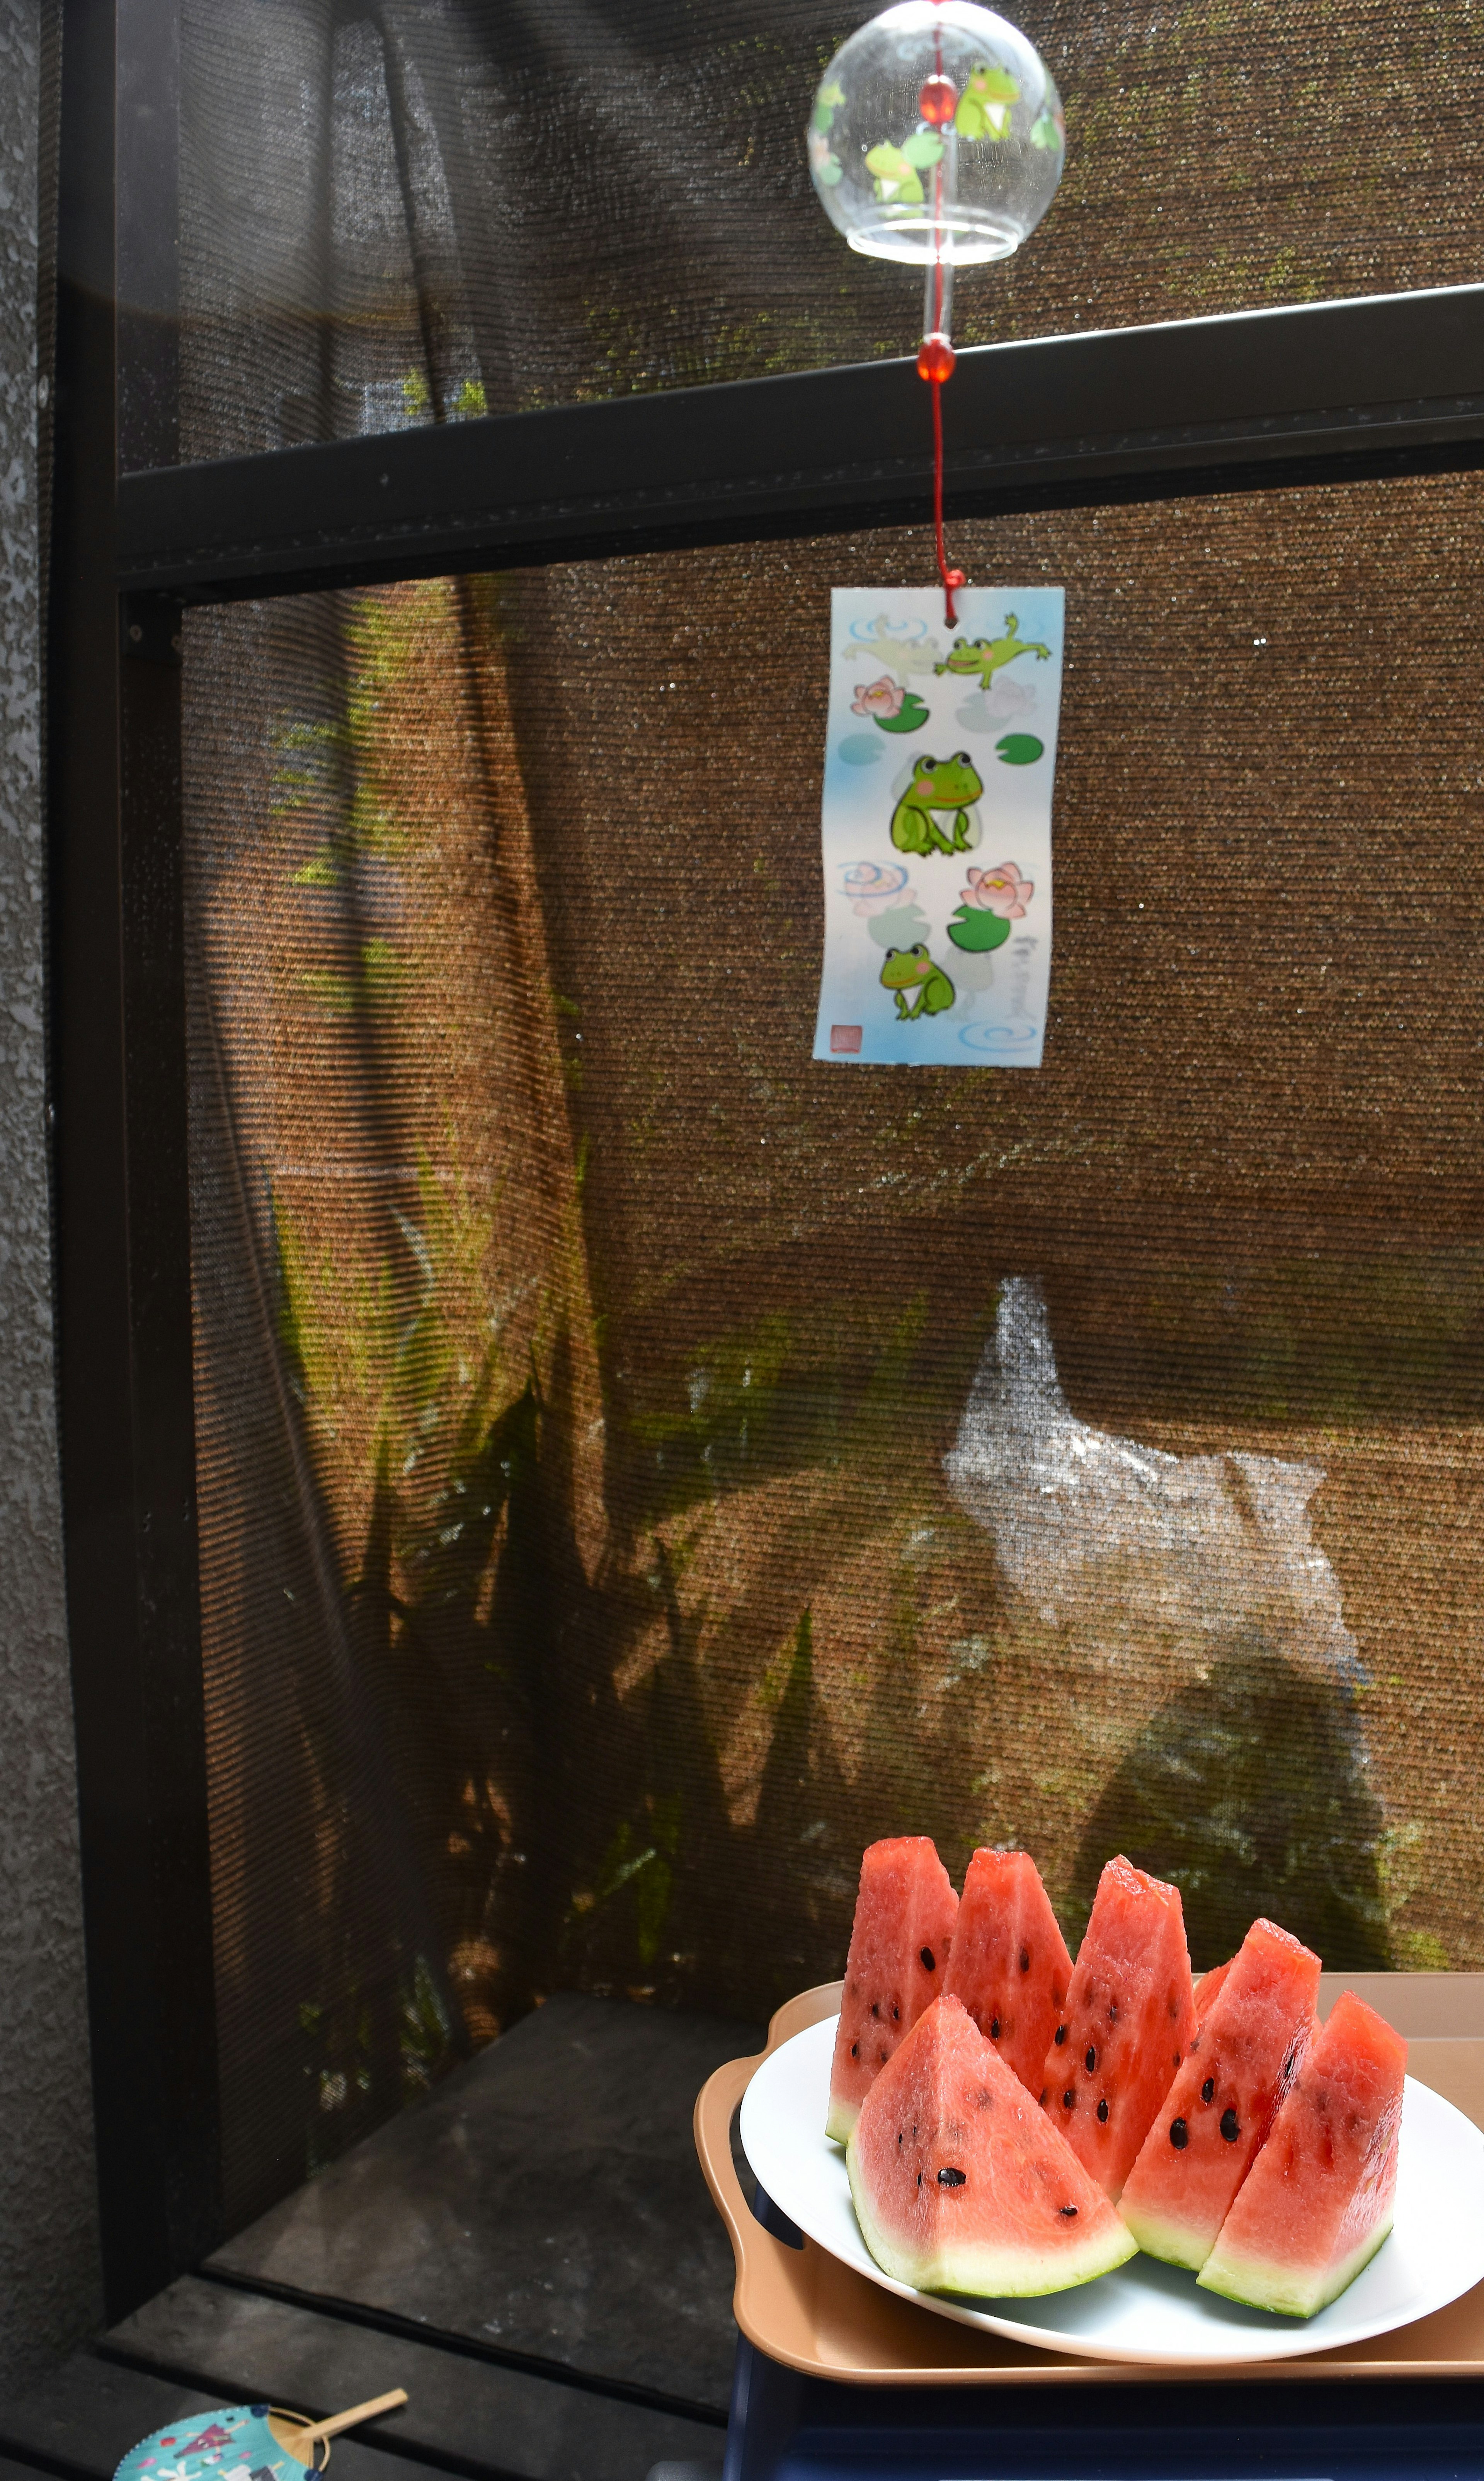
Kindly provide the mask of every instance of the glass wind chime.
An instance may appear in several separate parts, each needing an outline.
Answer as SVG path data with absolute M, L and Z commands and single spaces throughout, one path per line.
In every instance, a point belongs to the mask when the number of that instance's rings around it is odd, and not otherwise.
M 1057 90 L 1034 47 L 1013 24 L 971 0 L 901 0 L 858 30 L 834 56 L 817 91 L 808 136 L 810 170 L 821 204 L 851 248 L 867 255 L 925 268 L 924 331 L 917 370 L 930 387 L 933 422 L 935 542 L 950 627 L 955 619 L 954 595 L 966 579 L 947 564 L 943 529 L 942 387 L 952 374 L 951 311 L 954 269 L 1008 257 L 1042 220 L 1056 191 L 1064 162 L 1065 124 Z

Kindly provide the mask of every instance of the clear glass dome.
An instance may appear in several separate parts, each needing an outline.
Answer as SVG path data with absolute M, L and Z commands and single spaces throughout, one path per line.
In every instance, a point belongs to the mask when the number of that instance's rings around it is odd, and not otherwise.
M 1038 223 L 1054 196 L 1064 161 L 1064 122 L 1058 91 L 1034 47 L 1014 25 L 970 0 L 901 0 L 858 30 L 837 52 L 818 89 L 807 140 L 812 178 L 823 207 L 853 248 L 866 254 L 910 264 L 968 265 L 1007 257 Z

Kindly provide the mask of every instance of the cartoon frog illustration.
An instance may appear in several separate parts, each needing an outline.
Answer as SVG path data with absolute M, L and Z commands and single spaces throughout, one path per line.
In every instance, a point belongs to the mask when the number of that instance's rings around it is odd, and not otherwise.
M 898 1019 L 909 1020 L 945 1011 L 954 1005 L 955 990 L 948 976 L 932 961 L 926 946 L 920 942 L 905 951 L 888 947 L 879 979 L 882 987 L 894 992 Z
M 1011 108 L 1020 95 L 1020 84 L 1011 74 L 996 65 L 980 62 L 972 68 L 956 110 L 954 125 L 958 137 L 972 142 L 986 139 L 1001 141 L 1009 133 Z
M 900 634 L 882 614 L 875 618 L 870 630 L 861 634 L 857 624 L 843 651 L 848 661 L 862 656 L 869 662 L 880 662 L 890 673 L 921 676 L 932 674 L 938 666 L 939 644 L 936 639 L 927 634 L 924 622 L 918 622 L 905 634 Z M 900 624 L 904 633 L 908 624 Z
M 962 751 L 943 762 L 926 753 L 916 761 L 910 783 L 896 806 L 890 826 L 893 843 L 900 850 L 917 854 L 962 852 L 970 849 L 968 806 L 982 797 L 983 784 L 967 752 Z M 936 810 L 954 812 L 950 839 L 931 814 Z
M 988 689 L 997 671 L 1023 654 L 1033 653 L 1038 661 L 1050 660 L 1052 649 L 1039 641 L 1023 641 L 1018 637 L 1018 616 L 1010 613 L 1005 619 L 1005 635 L 993 640 L 980 638 L 971 643 L 962 638 L 955 638 L 952 648 L 944 662 L 935 665 L 934 672 L 960 675 L 977 674 L 982 689 Z
M 900 209 L 924 203 L 924 194 L 919 174 L 906 151 L 887 143 L 871 147 L 865 158 L 867 170 L 872 174 L 877 200 L 891 208 Z

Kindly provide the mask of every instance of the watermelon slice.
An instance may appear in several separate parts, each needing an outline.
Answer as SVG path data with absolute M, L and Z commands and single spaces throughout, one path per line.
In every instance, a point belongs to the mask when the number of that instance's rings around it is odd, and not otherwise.
M 978 1849 L 969 1862 L 943 1994 L 955 1996 L 1032 2096 L 1039 2096 L 1047 2049 L 1066 1999 L 1072 1972 L 1071 1960 L 1036 1866 L 1028 1853 Z
M 996 2297 L 1042 2294 L 1080 2285 L 1129 2260 L 1135 2244 L 1099 2188 L 958 2000 L 947 1996 L 930 2006 L 877 2076 L 860 2110 L 845 2157 L 859 2222 L 872 2255 L 888 2274 L 920 2289 Z
M 1216 2000 L 1205 2015 L 1122 2191 L 1119 2209 L 1143 2252 L 1197 2271 L 1206 2261 L 1307 2047 L 1318 1994 L 1319 1959 L 1283 1929 L 1261 1918 L 1253 1923 L 1237 1956 L 1226 1969 Z
M 847 2138 L 872 2082 L 921 2015 L 941 1992 L 957 1911 L 957 1898 L 930 1837 L 881 1840 L 868 1847 L 863 1857 L 832 2069 L 826 2133 L 842 2144 Z
M 1401 2037 L 1351 1992 L 1343 1992 L 1313 2042 L 1198 2279 L 1200 2285 L 1237 2301 L 1292 2315 L 1310 2317 L 1343 2291 L 1386 2240 L 1393 2224 L 1407 2048 Z
M 1235 1957 L 1205 1973 L 1194 1985 L 1193 2000 L 1197 2023 L 1201 2022 L 1210 2012 L 1231 1972 Z
M 1043 2065 L 1042 2103 L 1088 2170 L 1115 2203 L 1195 2031 L 1192 1986 L 1179 1891 L 1144 1873 L 1119 1855 L 1104 1867 L 1063 2012 Z

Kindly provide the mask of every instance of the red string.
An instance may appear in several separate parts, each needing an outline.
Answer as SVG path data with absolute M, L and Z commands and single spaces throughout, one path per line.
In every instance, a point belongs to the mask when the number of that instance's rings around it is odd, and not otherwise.
M 934 444 L 933 506 L 936 558 L 946 596 L 946 621 L 950 628 L 957 622 L 953 592 L 965 583 L 963 572 L 949 569 L 946 557 L 943 515 L 944 465 L 941 392 L 944 380 L 935 378 L 929 382 L 931 390 Z
M 936 559 L 945 592 L 947 626 L 956 625 L 955 591 L 966 584 L 964 572 L 947 566 L 943 521 L 944 463 L 941 390 L 946 377 L 950 375 L 954 363 L 950 350 L 947 371 L 922 373 L 930 379 L 934 444 L 933 506 Z M 933 337 L 942 338 L 944 283 L 942 250 L 942 166 L 941 158 L 933 173 L 933 203 L 935 250 Z M 935 75 L 942 76 L 941 31 L 935 24 Z

